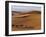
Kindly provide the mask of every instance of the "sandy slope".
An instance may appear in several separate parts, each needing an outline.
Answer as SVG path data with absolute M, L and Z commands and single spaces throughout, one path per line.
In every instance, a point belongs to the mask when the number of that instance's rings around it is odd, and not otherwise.
M 41 14 L 38 14 L 34 12 L 34 13 L 27 14 L 21 15 L 20 14 L 17 18 L 14 14 L 14 16 L 12 16 L 12 21 L 13 25 L 12 23 L 12 30 L 15 31 L 19 30 L 17 31 L 22 30 L 37 30 L 41 28 L 41 20 L 40 22 L 41 18 Z M 22 17 L 19 17 L 20 16 Z

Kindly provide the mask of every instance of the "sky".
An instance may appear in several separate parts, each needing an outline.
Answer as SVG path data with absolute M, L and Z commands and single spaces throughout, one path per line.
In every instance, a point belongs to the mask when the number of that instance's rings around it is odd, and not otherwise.
M 26 11 L 24 12 L 36 10 L 38 11 L 41 11 L 41 7 L 31 6 L 20 6 L 12 5 L 11 9 L 13 10 L 11 11 Z

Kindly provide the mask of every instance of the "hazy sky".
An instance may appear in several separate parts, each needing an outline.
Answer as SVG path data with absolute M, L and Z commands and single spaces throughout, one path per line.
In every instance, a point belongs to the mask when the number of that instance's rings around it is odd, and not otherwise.
M 12 5 L 12 11 L 33 11 L 34 10 L 41 11 L 41 7 L 29 6 L 18 6 Z

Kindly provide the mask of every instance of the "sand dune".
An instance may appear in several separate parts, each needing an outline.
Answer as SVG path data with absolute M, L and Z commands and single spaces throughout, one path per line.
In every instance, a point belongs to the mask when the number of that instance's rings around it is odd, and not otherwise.
M 41 12 L 39 11 L 35 11 L 24 13 L 18 13 L 20 12 L 16 13 L 13 11 L 12 22 L 12 29 L 13 31 L 17 31 L 28 30 L 37 30 L 41 29 Z

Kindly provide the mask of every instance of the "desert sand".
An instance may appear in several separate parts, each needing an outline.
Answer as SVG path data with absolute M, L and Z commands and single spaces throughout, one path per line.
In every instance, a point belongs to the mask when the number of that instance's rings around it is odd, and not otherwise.
M 11 12 L 13 13 L 12 20 L 12 31 L 17 31 L 30 30 L 40 30 L 41 28 L 41 12 L 39 11 L 35 11 L 24 13 L 17 13 L 13 11 Z

